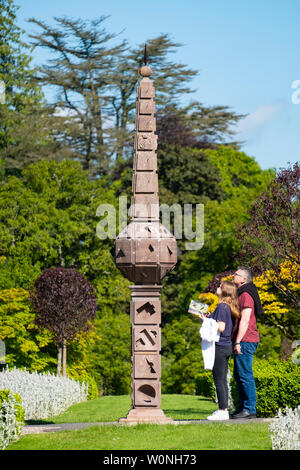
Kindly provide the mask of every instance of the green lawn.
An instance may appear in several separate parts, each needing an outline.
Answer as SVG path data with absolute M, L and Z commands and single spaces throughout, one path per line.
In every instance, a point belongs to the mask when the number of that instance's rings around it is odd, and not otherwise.
M 105 396 L 90 401 L 77 404 L 71 407 L 65 412 L 53 418 L 44 421 L 42 422 L 57 423 L 91 422 L 116 421 L 121 417 L 126 417 L 127 414 L 131 407 L 131 397 L 127 396 Z M 199 396 L 181 395 L 163 395 L 161 408 L 163 409 L 166 415 L 175 419 L 204 419 L 218 407 L 210 400 Z M 29 424 L 35 424 L 34 421 Z
M 83 430 L 71 431 L 63 431 L 56 433 L 36 434 L 26 435 L 6 449 L 11 450 L 130 450 L 208 450 L 212 449 L 225 450 L 271 450 L 271 443 L 268 423 L 255 423 L 250 421 L 246 424 L 218 423 L 184 424 L 174 425 L 152 425 L 142 424 L 134 426 L 121 426 L 111 425 L 93 426 Z M 110 397 L 103 397 L 87 402 L 72 406 L 64 413 L 50 420 L 54 423 L 71 422 L 85 422 L 116 421 L 119 417 L 126 416 L 130 406 L 130 398 L 126 396 L 112 396 Z M 162 408 L 167 416 L 177 419 L 203 419 L 217 408 L 212 401 L 197 396 L 177 395 L 164 395 L 162 399 Z

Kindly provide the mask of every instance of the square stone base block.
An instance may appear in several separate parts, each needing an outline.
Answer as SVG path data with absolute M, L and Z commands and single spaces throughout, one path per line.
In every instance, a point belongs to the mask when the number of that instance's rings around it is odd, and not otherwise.
M 132 425 L 141 423 L 156 424 L 169 424 L 173 423 L 173 419 L 165 416 L 164 412 L 158 408 L 132 408 L 129 412 L 126 418 L 121 418 L 118 420 L 119 424 L 123 424 Z

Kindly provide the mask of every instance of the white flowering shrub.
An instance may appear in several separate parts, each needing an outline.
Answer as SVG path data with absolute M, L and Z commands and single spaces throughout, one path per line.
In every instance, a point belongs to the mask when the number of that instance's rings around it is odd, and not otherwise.
M 84 382 L 81 384 L 73 379 L 66 377 L 56 376 L 48 372 L 40 373 L 35 372 L 31 373 L 25 370 L 20 370 L 15 368 L 10 371 L 8 368 L 0 373 L 0 389 L 9 389 L 13 394 L 17 393 L 21 398 L 26 420 L 36 420 L 48 418 L 61 413 L 67 409 L 71 405 L 87 400 L 88 392 L 88 385 Z
M 233 413 L 235 409 L 234 404 L 232 393 L 232 388 L 233 378 L 229 369 L 228 370 L 227 377 L 228 395 L 228 411 L 231 413 Z
M 279 408 L 278 417 L 270 425 L 271 438 L 273 450 L 300 450 L 300 405 L 295 409 L 285 408 L 284 413 Z
M 21 405 L 21 399 L 18 395 L 14 395 L 8 390 L 0 390 L 0 450 L 4 450 L 7 446 L 9 444 L 18 439 L 22 429 L 24 422 L 24 412 Z

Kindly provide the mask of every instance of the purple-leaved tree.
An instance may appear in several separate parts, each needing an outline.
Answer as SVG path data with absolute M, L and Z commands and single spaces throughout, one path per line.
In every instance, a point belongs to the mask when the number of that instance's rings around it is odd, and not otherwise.
M 62 374 L 66 376 L 66 348 L 67 342 L 74 340 L 77 334 L 88 331 L 91 327 L 97 310 L 97 305 L 94 287 L 86 280 L 84 276 L 74 269 L 58 267 L 46 269 L 36 280 L 30 291 L 30 297 L 36 316 L 35 321 L 38 326 L 45 328 L 51 331 L 58 347 L 58 356 L 57 375 L 61 374 L 61 362 L 62 364 Z
M 300 283 L 300 166 L 298 162 L 291 167 L 279 171 L 276 177 L 269 186 L 256 200 L 251 209 L 249 221 L 238 230 L 238 237 L 241 243 L 241 248 L 237 257 L 238 261 L 250 265 L 254 272 L 261 274 L 269 270 L 272 274 L 271 282 L 284 296 L 289 303 L 299 309 L 300 305 L 299 289 L 294 289 L 290 286 Z M 289 276 L 284 273 L 282 268 L 283 264 L 289 267 Z

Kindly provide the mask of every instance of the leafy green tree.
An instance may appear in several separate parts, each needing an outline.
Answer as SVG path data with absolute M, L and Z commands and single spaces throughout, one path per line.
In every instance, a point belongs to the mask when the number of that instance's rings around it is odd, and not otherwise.
M 199 202 L 203 202 L 208 199 L 215 200 L 222 200 L 222 189 L 220 183 L 220 178 L 218 168 L 212 163 L 204 150 L 177 147 L 175 146 L 163 146 L 158 153 L 158 166 L 160 190 L 160 203 L 168 202 L 172 196 L 172 203 L 184 204 L 185 203 L 194 204 Z
M 126 394 L 130 392 L 131 374 L 131 335 L 129 315 L 120 311 L 118 312 L 101 312 L 95 322 L 97 334 L 99 335 L 100 341 L 96 343 L 92 349 L 91 358 L 93 366 L 93 374 L 96 379 L 100 393 L 105 395 L 114 394 Z
M 52 356 L 53 350 L 52 345 L 52 335 L 46 330 L 39 330 L 34 321 L 35 315 L 29 300 L 29 292 L 20 288 L 13 288 L 11 289 L 0 290 L 0 340 L 5 342 L 6 352 L 6 362 L 9 366 L 26 367 L 29 371 L 51 369 L 56 362 L 55 357 Z
M 76 268 L 90 280 L 95 280 L 96 284 L 110 274 L 114 277 L 118 275 L 122 279 L 115 266 L 109 252 L 113 244 L 113 240 L 100 240 L 96 234 L 96 228 L 100 218 L 96 216 L 97 207 L 102 203 L 110 203 L 116 206 L 116 200 L 113 193 L 102 180 L 89 182 L 86 174 L 79 163 L 66 161 L 59 163 L 42 161 L 23 170 L 21 180 L 11 176 L 7 183 L 0 186 L 0 232 L 2 263 L 2 270 L 7 276 L 6 280 L 2 278 L 3 283 L 19 283 L 18 287 L 29 288 L 36 277 L 46 268 L 55 266 L 70 267 Z M 19 262 L 23 269 L 23 274 L 18 272 Z
M 228 199 L 233 197 L 238 198 L 242 198 L 241 202 L 249 207 L 253 199 L 258 193 L 262 192 L 275 176 L 275 170 L 271 169 L 266 170 L 262 170 L 254 158 L 249 156 L 243 152 L 227 146 L 221 146 L 216 150 L 212 150 L 208 149 L 206 152 L 212 162 L 219 169 L 224 195 L 223 199 Z
M 3 86 L 2 104 L 0 104 L 0 157 L 4 163 L 7 172 L 19 174 L 22 167 L 40 159 L 41 154 L 45 155 L 48 151 L 53 150 L 53 142 L 49 134 L 49 129 L 51 117 L 43 99 L 41 88 L 35 81 L 35 70 L 31 64 L 31 46 L 22 40 L 22 31 L 17 25 L 16 20 L 17 8 L 12 0 L 1 0 L 0 5 L 0 82 Z
M 2 0 L 0 6 L 1 25 L 0 34 L 1 41 L 0 45 L 1 49 L 1 80 L 3 80 L 5 85 L 5 93 L 6 103 L 12 106 L 16 109 L 20 109 L 30 103 L 39 103 L 41 98 L 40 88 L 32 87 L 33 70 L 30 66 L 31 62 L 31 55 L 30 57 L 31 48 L 28 44 L 22 41 L 21 36 L 23 32 L 16 24 L 16 14 L 18 7 L 16 7 L 13 0 Z
M 164 393 L 195 394 L 195 383 L 197 377 L 203 369 L 203 364 L 201 346 L 201 339 L 199 333 L 200 323 L 196 320 L 182 315 L 181 317 L 170 321 L 169 323 L 165 325 L 162 331 L 162 384 Z

